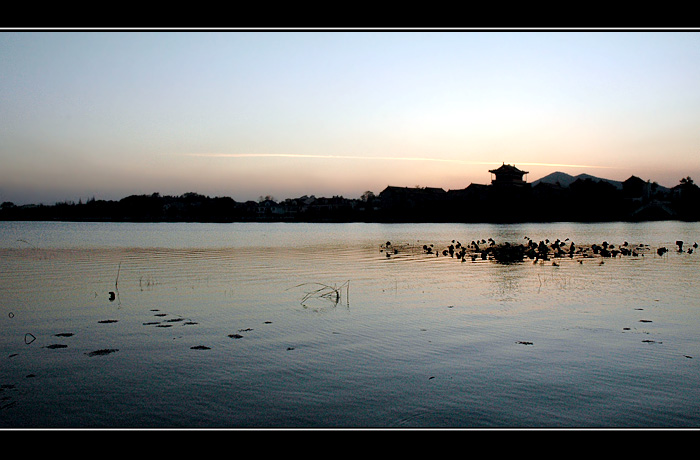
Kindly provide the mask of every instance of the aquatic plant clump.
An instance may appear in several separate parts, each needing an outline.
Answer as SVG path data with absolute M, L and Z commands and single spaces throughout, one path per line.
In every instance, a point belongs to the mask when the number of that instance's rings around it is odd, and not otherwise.
M 468 244 L 462 244 L 458 241 L 454 240 L 442 250 L 436 249 L 434 244 L 426 244 L 413 246 L 405 244 L 393 244 L 389 242 L 380 246 L 380 252 L 384 252 L 387 258 L 394 256 L 414 256 L 421 254 L 455 258 L 463 262 L 469 258 L 473 261 L 482 260 L 489 260 L 501 263 L 511 263 L 522 262 L 528 259 L 542 262 L 560 258 L 578 259 L 580 263 L 585 258 L 613 258 L 626 256 L 635 257 L 643 257 L 647 254 L 662 256 L 668 252 L 667 247 L 659 247 L 654 252 L 648 244 L 631 244 L 626 241 L 618 245 L 605 242 L 586 245 L 576 245 L 573 241 L 557 239 L 553 241 L 547 239 L 537 242 L 525 237 L 526 243 L 514 243 L 508 242 L 498 243 L 492 238 L 477 240 L 473 240 Z M 679 252 L 686 252 L 691 255 L 697 247 L 697 242 L 690 248 L 684 251 L 682 241 L 675 241 Z

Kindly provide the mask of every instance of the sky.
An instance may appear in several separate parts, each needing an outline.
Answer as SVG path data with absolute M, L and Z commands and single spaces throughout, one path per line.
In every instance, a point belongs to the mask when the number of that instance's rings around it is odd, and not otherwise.
M 700 31 L 424 31 L 204 31 L 25 31 L 1 30 L 0 35 L 0 200 L 21 204 L 100 199 L 116 200 L 135 194 L 179 195 L 192 192 L 244 201 L 270 195 L 279 200 L 307 195 L 358 198 L 367 190 L 379 194 L 387 185 L 463 189 L 472 183 L 489 184 L 490 170 L 506 162 L 527 171 L 530 182 L 556 171 L 622 180 L 634 175 L 671 188 L 687 175 L 700 181 Z

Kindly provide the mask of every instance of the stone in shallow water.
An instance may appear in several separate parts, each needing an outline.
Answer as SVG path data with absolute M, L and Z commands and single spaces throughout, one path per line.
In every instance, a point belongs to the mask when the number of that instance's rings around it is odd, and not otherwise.
M 120 351 L 117 349 L 99 349 L 101 350 L 96 350 L 91 352 L 87 352 L 86 355 L 91 356 L 100 356 L 109 354 L 115 352 Z
M 206 346 L 200 345 L 199 346 L 195 346 L 191 347 L 191 349 L 200 350 L 207 350 L 211 348 Z

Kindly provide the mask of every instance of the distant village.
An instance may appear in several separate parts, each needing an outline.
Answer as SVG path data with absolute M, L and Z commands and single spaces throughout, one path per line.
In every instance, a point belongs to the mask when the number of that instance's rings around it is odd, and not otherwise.
M 441 222 L 468 223 L 491 222 L 602 222 L 607 221 L 700 220 L 700 189 L 689 176 L 670 189 L 632 175 L 622 183 L 583 174 L 575 177 L 556 172 L 530 184 L 524 177 L 528 172 L 506 163 L 490 171 L 491 184 L 471 184 L 464 189 L 446 190 L 441 188 L 388 186 L 377 195 L 368 190 L 358 199 L 349 199 L 341 196 L 325 197 L 305 196 L 278 201 L 269 196 L 253 201 L 238 202 L 229 197 L 210 197 L 191 192 L 179 196 L 143 195 L 132 195 L 117 201 L 89 199 L 84 202 L 62 202 L 51 205 L 16 205 L 8 201 L 0 204 L 0 220 L 124 221 L 137 222 Z

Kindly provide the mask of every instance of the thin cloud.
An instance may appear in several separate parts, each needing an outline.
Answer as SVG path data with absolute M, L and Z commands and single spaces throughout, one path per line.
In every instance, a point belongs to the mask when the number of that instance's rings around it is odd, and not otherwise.
M 452 163 L 472 165 L 497 165 L 499 162 L 470 161 L 454 159 L 448 159 L 424 157 L 396 157 L 374 156 L 334 155 L 298 154 L 274 154 L 252 153 L 233 154 L 221 153 L 191 153 L 185 155 L 200 157 L 229 158 L 301 158 L 324 159 L 342 159 L 365 160 L 415 161 L 424 162 L 437 162 Z M 523 162 L 525 163 L 515 163 L 522 166 L 537 166 L 558 167 L 581 168 L 589 168 L 610 169 L 613 167 L 604 166 L 550 163 L 537 163 Z

